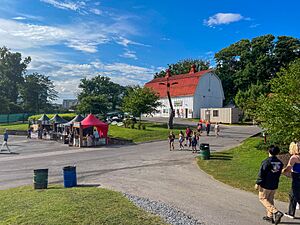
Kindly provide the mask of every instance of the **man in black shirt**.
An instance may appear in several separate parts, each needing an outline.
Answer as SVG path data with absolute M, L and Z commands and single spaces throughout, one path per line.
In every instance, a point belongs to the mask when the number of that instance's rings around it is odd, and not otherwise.
M 279 180 L 283 166 L 283 163 L 278 159 L 276 155 L 278 155 L 280 151 L 277 146 L 271 146 L 269 149 L 269 157 L 262 162 L 256 183 L 255 187 L 259 192 L 259 199 L 266 209 L 267 213 L 267 216 L 263 217 L 263 220 L 276 224 L 280 223 L 283 213 L 278 210 L 274 205 L 274 197 L 276 190 L 278 187 Z M 274 219 L 273 217 L 274 214 Z

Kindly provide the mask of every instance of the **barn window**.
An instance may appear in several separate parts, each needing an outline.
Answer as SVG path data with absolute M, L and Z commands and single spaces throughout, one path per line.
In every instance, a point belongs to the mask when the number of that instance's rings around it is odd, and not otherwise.
M 218 117 L 219 115 L 219 111 L 217 110 L 213 110 L 213 117 Z

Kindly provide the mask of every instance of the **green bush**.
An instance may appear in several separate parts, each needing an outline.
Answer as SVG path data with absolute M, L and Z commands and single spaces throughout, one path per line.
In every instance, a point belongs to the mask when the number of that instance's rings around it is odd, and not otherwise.
M 138 123 L 138 130 L 141 130 L 141 125 L 142 127 L 141 123 Z
M 58 114 L 59 116 L 68 121 L 72 120 L 76 115 L 75 113 L 67 113 L 65 114 Z M 29 117 L 28 120 L 37 120 L 44 114 L 37 114 L 39 115 L 34 115 Z M 53 118 L 55 114 L 46 114 L 50 119 Z
M 142 124 L 142 130 L 145 130 L 146 128 L 145 124 Z
M 135 124 L 133 123 L 131 123 L 130 126 L 131 129 L 135 129 Z

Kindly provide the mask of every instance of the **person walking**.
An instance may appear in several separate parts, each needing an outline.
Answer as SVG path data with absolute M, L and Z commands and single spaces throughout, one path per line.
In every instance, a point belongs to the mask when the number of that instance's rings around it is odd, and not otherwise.
M 185 146 L 187 146 L 189 142 L 189 147 L 191 146 L 191 139 L 192 131 L 188 126 L 186 129 L 186 142 Z
M 27 139 L 31 139 L 32 128 L 29 128 L 27 131 Z
M 289 147 L 289 152 L 291 156 L 287 165 L 282 171 L 282 173 L 286 175 L 291 176 L 292 180 L 292 185 L 291 190 L 289 196 L 290 202 L 289 200 L 289 205 L 288 212 L 284 215 L 290 218 L 294 218 L 296 209 L 297 203 L 300 204 L 300 142 L 292 142 Z
M 209 136 L 210 128 L 211 126 L 210 121 L 207 121 L 206 124 L 206 128 L 207 136 Z
M 179 136 L 179 145 L 180 143 L 179 149 L 182 150 L 184 149 L 183 143 L 184 141 L 184 135 L 182 131 L 180 131 Z
M 196 153 L 197 151 L 196 147 L 197 145 L 197 137 L 196 132 L 193 132 L 191 139 L 192 149 L 192 153 Z
M 8 152 L 11 153 L 10 149 L 8 145 L 8 136 L 9 138 L 8 133 L 6 128 L 5 131 L 3 135 L 3 139 L 4 141 L 1 147 L 0 151 L 1 153 L 4 149 L 3 150 L 4 146 L 6 147 Z
M 215 133 L 216 137 L 219 137 L 220 127 L 219 123 L 217 122 L 214 128 Z
M 280 223 L 281 219 L 284 214 L 280 211 L 274 206 L 274 197 L 277 187 L 278 189 L 279 180 L 283 166 L 283 164 L 277 157 L 280 151 L 279 147 L 271 145 L 269 149 L 269 157 L 264 160 L 261 164 L 257 180 L 255 185 L 255 189 L 259 191 L 259 199 L 260 201 L 266 209 L 267 215 L 263 217 L 263 221 L 264 220 L 268 222 L 277 224 Z
M 169 140 L 169 147 L 170 151 L 174 150 L 174 144 L 175 136 L 173 132 L 171 131 L 168 138 Z

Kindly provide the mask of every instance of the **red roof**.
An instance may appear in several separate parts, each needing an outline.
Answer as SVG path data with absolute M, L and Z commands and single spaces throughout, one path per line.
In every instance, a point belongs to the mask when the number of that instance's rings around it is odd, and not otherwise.
M 213 70 L 204 70 L 199 72 L 176 75 L 170 76 L 169 80 L 171 84 L 174 82 L 178 82 L 178 84 L 171 85 L 170 90 L 171 97 L 184 96 L 193 96 L 195 93 L 199 80 L 200 77 L 205 74 L 212 71 Z M 156 78 L 149 82 L 145 84 L 145 86 L 152 89 L 158 93 L 161 98 L 167 97 L 167 89 L 166 85 L 162 85 L 158 83 L 165 83 L 167 80 L 166 76 L 162 78 Z
M 98 132 L 101 135 L 99 136 L 107 137 L 108 129 L 108 124 L 105 123 L 96 118 L 93 114 L 89 114 L 86 118 L 81 121 L 81 125 L 85 128 L 89 127 L 94 126 L 96 127 Z

